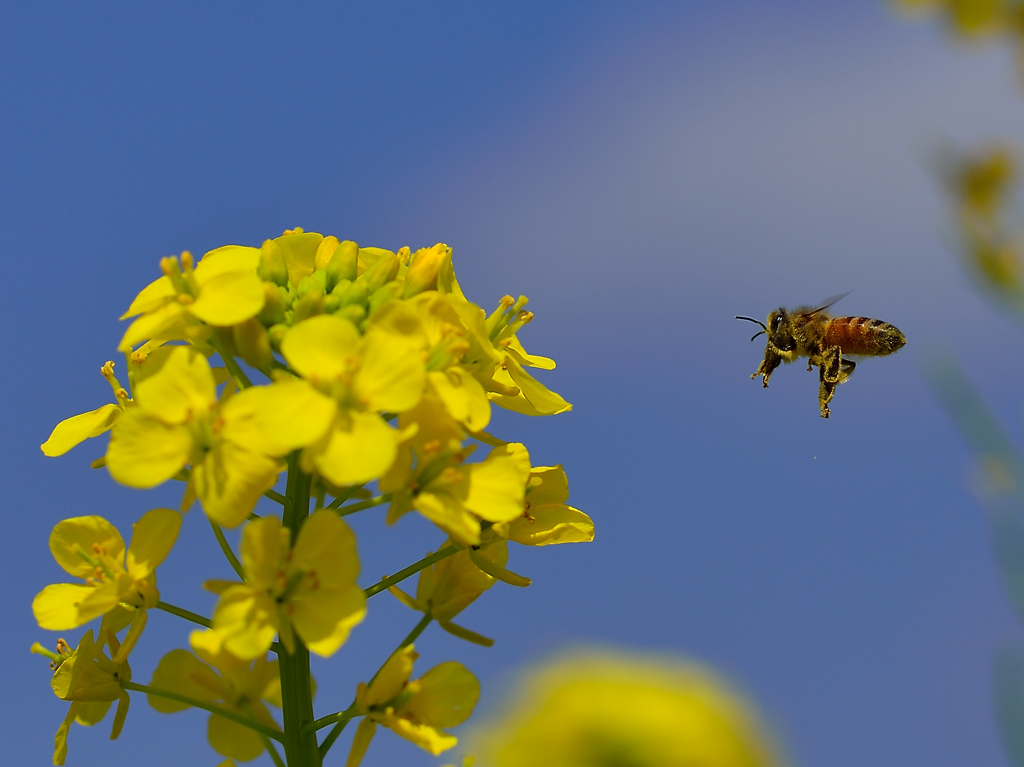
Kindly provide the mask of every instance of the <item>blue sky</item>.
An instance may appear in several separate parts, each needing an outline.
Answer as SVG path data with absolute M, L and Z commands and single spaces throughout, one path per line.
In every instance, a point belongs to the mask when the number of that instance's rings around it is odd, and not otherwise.
M 56 638 L 34 627 L 31 596 L 63 575 L 45 548 L 49 530 L 63 517 L 99 513 L 126 529 L 146 509 L 174 501 L 170 491 L 132 492 L 87 466 L 102 444 L 46 460 L 37 448 L 59 419 L 106 403 L 109 391 L 97 372 L 121 336 L 117 317 L 167 254 L 263 240 L 295 225 L 386 248 L 450 243 L 460 280 L 471 298 L 489 308 L 505 293 L 527 294 L 537 319 L 520 335 L 529 350 L 554 357 L 560 366 L 544 380 L 576 405 L 572 413 L 548 419 L 500 417 L 494 431 L 527 442 L 535 464 L 565 464 L 575 504 L 594 517 L 598 538 L 590 545 L 514 551 L 509 567 L 535 579 L 528 590 L 496 587 L 464 614 L 464 624 L 499 641 L 486 651 L 431 630 L 418 644 L 426 664 L 459 658 L 483 680 L 482 711 L 494 705 L 514 668 L 578 643 L 693 655 L 712 663 L 756 697 L 798 764 L 1004 765 L 990 707 L 992 650 L 1021 631 L 1000 588 L 980 513 L 968 489 L 969 455 L 922 381 L 917 362 L 932 347 L 950 348 L 996 411 L 1020 434 L 1019 331 L 972 289 L 951 248 L 954 240 L 930 164 L 938 146 L 1022 134 L 1024 105 L 1012 58 L 1002 50 L 962 50 L 931 24 L 905 23 L 881 3 L 737 2 L 714 3 L 176 4 L 34 4 L 0 11 L 0 213 L 12 283 L 1 309 L 7 407 L 0 416 L 8 509 L 4 652 L 9 700 L 0 730 L 9 762 L 45 764 L 65 706 L 51 695 L 45 664 L 25 652 L 32 641 Z M 768 391 L 749 379 L 764 349 L 733 316 L 815 301 L 850 289 L 836 310 L 893 321 L 910 339 L 898 356 L 865 362 L 837 393 L 829 422 L 817 415 L 816 377 L 793 365 L 777 372 Z M 120 740 L 109 743 L 107 725 L 72 731 L 68 764 L 80 767 L 134 759 L 154 765 L 218 763 L 202 736 L 205 714 L 158 715 L 138 698 Z M 318 666 L 318 713 L 340 709 L 417 617 L 384 594 L 371 602 L 369 619 L 332 663 Z M 201 518 L 191 516 L 160 581 L 164 598 L 202 612 L 213 606 L 197 582 L 227 575 Z M 393 530 L 370 514 L 357 521 L 366 584 L 438 545 L 430 525 L 408 517 Z M 156 614 L 134 663 L 136 680 L 146 681 L 161 653 L 186 641 L 181 624 Z M 382 732 L 364 764 L 442 764 Z

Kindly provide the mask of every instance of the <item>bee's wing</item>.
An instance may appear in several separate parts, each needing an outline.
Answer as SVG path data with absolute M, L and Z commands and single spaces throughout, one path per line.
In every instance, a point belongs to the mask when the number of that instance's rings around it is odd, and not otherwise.
M 853 291 L 847 291 L 843 293 L 832 297 L 828 299 L 819 307 L 811 311 L 804 313 L 803 316 L 812 316 L 829 308 Z

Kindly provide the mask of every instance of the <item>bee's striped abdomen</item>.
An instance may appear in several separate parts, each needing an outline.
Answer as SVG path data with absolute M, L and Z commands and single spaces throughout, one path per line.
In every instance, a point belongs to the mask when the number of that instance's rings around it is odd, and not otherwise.
M 902 332 L 894 326 L 881 320 L 864 317 L 839 317 L 831 320 L 824 337 L 825 346 L 839 346 L 845 355 L 883 356 L 895 352 L 905 344 L 906 340 Z

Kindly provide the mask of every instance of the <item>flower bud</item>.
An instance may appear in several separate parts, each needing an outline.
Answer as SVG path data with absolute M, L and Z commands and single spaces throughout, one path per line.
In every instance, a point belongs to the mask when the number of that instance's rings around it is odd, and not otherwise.
M 371 314 L 380 306 L 398 297 L 402 289 L 402 287 L 398 281 L 390 281 L 374 292 L 369 298 L 369 311 Z
M 412 257 L 405 278 L 405 285 L 403 295 L 406 299 L 426 290 L 433 290 L 437 288 L 438 275 L 442 264 L 445 259 L 450 259 L 451 249 L 441 242 L 431 248 L 418 250 Z
M 280 288 L 272 282 L 266 281 L 264 284 L 265 298 L 264 307 L 256 317 L 266 326 L 275 324 L 284 320 L 286 307 L 285 299 L 288 292 Z
M 398 256 L 390 251 L 383 251 L 382 255 L 359 276 L 356 282 L 365 284 L 368 294 L 372 294 L 386 283 L 394 280 L 397 275 L 400 264 Z
M 233 338 L 235 346 L 238 350 L 240 355 L 248 364 L 264 373 L 268 373 L 273 359 L 270 341 L 264 326 L 255 317 L 233 327 Z
M 260 263 L 257 269 L 257 274 L 264 280 L 282 286 L 286 285 L 288 280 L 288 273 L 283 253 L 275 240 L 266 240 L 261 247 L 260 258 Z
M 293 325 L 303 320 L 323 313 L 324 301 L 322 288 L 318 282 L 310 280 L 309 286 L 304 295 L 295 303 L 294 308 L 292 322 Z
M 314 258 L 314 270 L 326 269 L 339 244 L 338 240 L 335 236 L 331 235 L 322 239 L 317 248 Z
M 341 308 L 336 312 L 337 316 L 347 319 L 357 326 L 367 317 L 367 309 L 361 304 L 350 304 Z
M 327 285 L 329 289 L 333 289 L 335 285 L 344 280 L 355 280 L 357 273 L 357 267 L 359 248 L 355 242 L 346 240 L 341 242 L 334 251 L 332 256 L 326 267 L 327 273 Z
M 280 352 L 280 343 L 284 336 L 289 331 L 289 326 L 282 322 L 269 327 L 267 332 L 269 341 L 272 349 L 276 351 Z

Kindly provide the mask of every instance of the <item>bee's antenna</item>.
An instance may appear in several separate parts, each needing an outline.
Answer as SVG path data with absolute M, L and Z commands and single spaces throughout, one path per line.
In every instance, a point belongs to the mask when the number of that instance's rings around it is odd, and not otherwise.
M 759 320 L 753 318 L 742 316 L 736 316 L 733 318 L 737 319 L 744 320 L 752 322 L 761 326 L 762 330 L 752 336 L 751 341 L 752 341 L 762 334 L 766 334 L 767 330 L 765 324 Z

